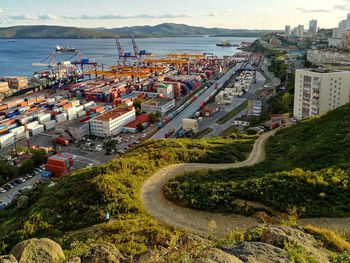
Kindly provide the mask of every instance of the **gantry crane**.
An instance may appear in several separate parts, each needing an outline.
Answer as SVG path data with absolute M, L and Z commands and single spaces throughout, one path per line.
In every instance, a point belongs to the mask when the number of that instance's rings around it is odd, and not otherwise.
M 201 54 L 198 52 L 194 54 L 188 53 L 172 53 L 167 55 L 167 57 L 175 58 L 179 58 L 194 59 L 201 59 L 205 58 L 205 55 L 203 54 Z
M 129 58 L 137 58 L 137 55 L 134 55 L 130 52 L 125 52 L 125 50 L 123 49 L 118 36 L 116 35 L 115 39 L 118 51 L 118 55 L 120 59 L 124 59 L 125 60 Z
M 146 50 L 139 50 L 138 46 L 137 45 L 133 34 L 131 37 L 131 38 L 134 51 L 134 55 L 138 57 L 142 58 L 142 56 L 149 56 L 153 54 L 151 53 Z

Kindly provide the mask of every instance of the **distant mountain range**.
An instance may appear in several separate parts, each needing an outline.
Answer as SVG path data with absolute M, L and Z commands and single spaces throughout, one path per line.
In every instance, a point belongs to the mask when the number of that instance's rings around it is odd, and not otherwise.
M 231 37 L 259 37 L 264 34 L 273 31 L 271 30 L 257 30 L 235 29 L 213 28 L 196 27 L 180 24 L 165 23 L 154 26 L 138 26 L 118 28 L 109 29 L 105 28 L 80 28 L 74 27 L 52 26 L 37 25 L 33 26 L 17 26 L 2 28 L 0 28 L 0 39 L 82 39 L 90 39 L 113 38 L 117 35 L 122 38 L 131 36 L 132 35 L 139 38 L 162 37 L 191 36 L 208 36 Z

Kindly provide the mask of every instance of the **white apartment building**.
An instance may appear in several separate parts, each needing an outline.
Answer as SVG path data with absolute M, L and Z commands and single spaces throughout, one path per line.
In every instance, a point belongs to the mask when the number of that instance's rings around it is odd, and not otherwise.
M 116 135 L 120 133 L 125 125 L 135 120 L 136 118 L 136 112 L 134 108 L 126 108 L 121 109 L 114 109 L 94 118 L 89 121 L 90 125 L 90 133 L 95 136 L 102 137 L 106 137 Z
M 294 110 L 294 117 L 301 119 L 319 115 L 324 115 L 329 111 L 344 105 L 350 101 L 350 71 L 335 71 L 317 70 L 305 69 L 307 70 L 297 69 L 295 76 L 295 87 Z

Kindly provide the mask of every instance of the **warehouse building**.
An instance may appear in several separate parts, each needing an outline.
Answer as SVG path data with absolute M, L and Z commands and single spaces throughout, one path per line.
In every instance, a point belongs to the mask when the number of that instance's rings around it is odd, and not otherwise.
M 173 98 L 172 100 L 155 98 L 142 103 L 141 108 L 142 112 L 151 113 L 155 113 L 159 112 L 163 115 L 164 115 L 172 109 L 175 108 L 175 101 Z
M 83 123 L 77 120 L 71 120 L 73 121 L 68 121 L 60 123 L 55 125 L 55 131 L 60 133 L 63 134 L 68 133 L 69 137 L 72 137 L 74 140 L 79 141 L 83 139 L 83 137 L 90 134 L 90 127 L 88 122 Z
M 90 125 L 90 133 L 95 136 L 102 137 L 106 137 L 116 135 L 122 132 L 124 126 L 129 123 L 136 119 L 136 112 L 134 108 L 117 108 L 119 109 L 114 109 L 94 118 L 89 121 Z

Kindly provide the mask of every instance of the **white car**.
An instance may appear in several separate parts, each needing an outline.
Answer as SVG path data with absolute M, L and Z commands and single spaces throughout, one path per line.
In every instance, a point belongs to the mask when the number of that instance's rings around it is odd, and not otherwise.
M 6 190 L 2 188 L 0 188 L 0 193 L 6 193 Z

